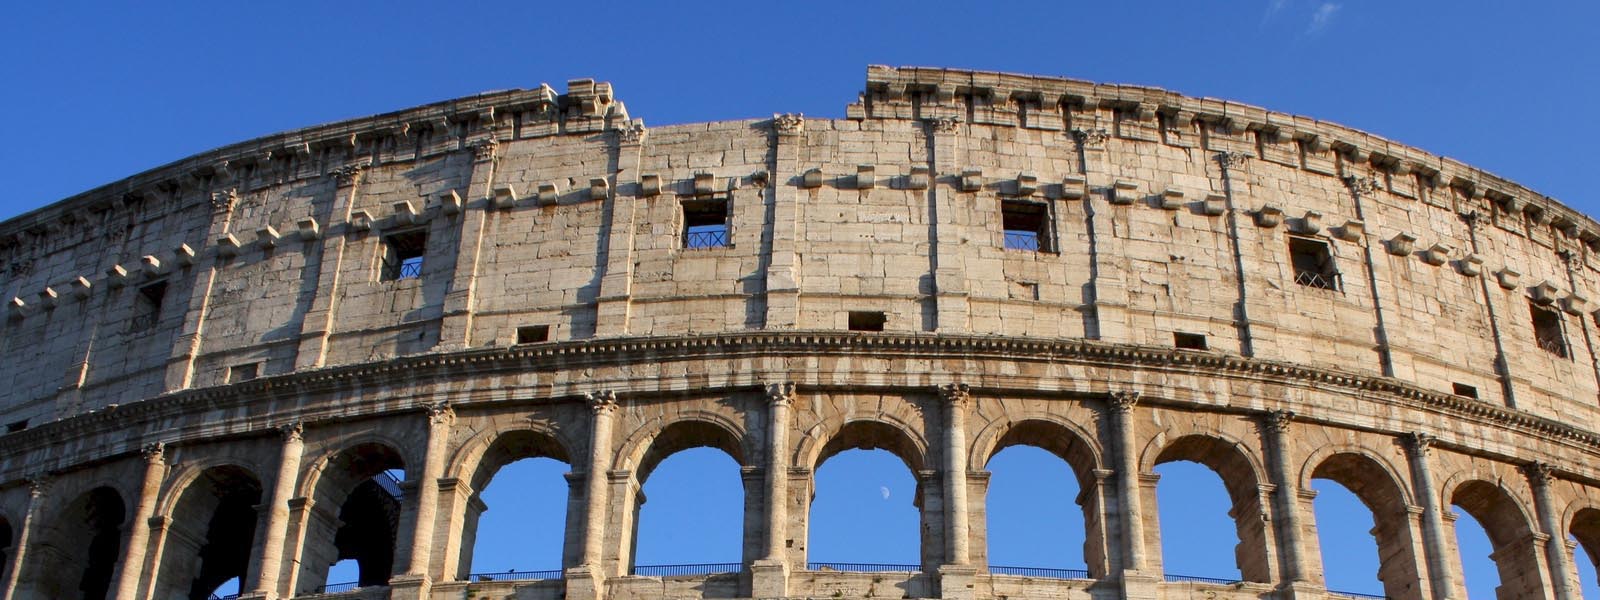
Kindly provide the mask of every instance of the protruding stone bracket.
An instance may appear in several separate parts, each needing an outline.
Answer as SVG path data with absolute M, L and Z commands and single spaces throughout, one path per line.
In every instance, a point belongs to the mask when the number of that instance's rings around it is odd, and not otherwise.
M 1335 238 L 1345 241 L 1352 242 L 1359 242 L 1362 238 L 1364 234 L 1365 225 L 1364 221 L 1358 220 L 1347 220 L 1344 224 L 1333 229 L 1332 233 Z
M 1516 289 L 1520 283 L 1521 274 L 1509 267 L 1504 267 L 1496 272 L 1497 283 L 1504 289 L 1509 290 Z
M 1295 228 L 1296 232 L 1305 235 L 1315 235 L 1321 232 L 1323 228 L 1322 220 L 1323 216 L 1319 211 L 1309 210 L 1296 221 Z
M 813 189 L 820 188 L 823 184 L 823 174 L 820 168 L 814 168 L 804 171 L 800 177 L 800 188 Z
M 698 172 L 693 175 L 692 192 L 695 195 L 708 195 L 716 192 L 715 179 L 714 174 L 707 172 Z
M 31 311 L 31 307 L 23 300 L 19 297 L 14 296 L 6 303 L 7 311 L 7 318 L 11 320 L 19 320 L 27 316 Z
M 969 168 L 962 171 L 960 177 L 960 191 L 965 192 L 976 192 L 982 190 L 984 183 L 984 178 L 982 169 L 974 168 Z
M 561 194 L 561 189 L 558 183 L 553 181 L 550 181 L 541 183 L 537 186 L 536 201 L 539 206 L 552 206 L 556 205 Z M 698 182 L 699 175 L 696 176 Z
M 269 225 L 256 229 L 256 236 L 258 245 L 264 249 L 270 249 L 276 247 L 282 236 L 275 227 Z
M 49 311 L 53 310 L 56 306 L 59 299 L 59 294 L 51 287 L 46 286 L 38 294 L 39 306 L 44 310 Z
M 1571 292 L 1561 298 L 1560 302 L 1564 311 L 1572 315 L 1577 316 L 1586 312 L 1588 305 L 1588 300 L 1585 296 L 1577 292 Z
M 86 299 L 90 296 L 93 285 L 91 281 L 84 277 L 80 276 L 70 281 L 68 285 L 70 294 L 81 301 Z
M 1475 277 L 1481 274 L 1483 270 L 1484 260 L 1480 255 L 1474 253 L 1465 256 L 1457 262 L 1459 272 L 1463 275 L 1470 277 Z
M 493 190 L 491 196 L 490 204 L 492 208 L 502 210 L 509 209 L 515 206 L 517 199 L 515 187 L 509 184 L 504 185 L 496 186 Z
M 1254 213 L 1254 222 L 1258 227 L 1271 229 L 1276 227 L 1283 222 L 1283 212 L 1281 208 L 1271 204 L 1260 206 Z
M 125 268 L 120 265 L 113 265 L 106 270 L 106 280 L 109 285 L 114 288 L 122 287 L 128 283 L 130 276 L 129 272 Z M 233 247 L 236 252 L 237 249 L 237 241 L 233 239 Z M 231 234 L 223 237 L 227 239 L 232 239 Z M 218 249 L 221 250 L 220 244 Z
M 1108 200 L 1111 204 L 1118 205 L 1130 205 L 1136 202 L 1138 199 L 1137 191 L 1138 187 L 1135 182 L 1123 180 L 1117 180 L 1108 190 Z
M 414 225 L 422 221 L 421 216 L 411 201 L 397 201 L 392 203 L 393 217 L 393 221 L 395 225 L 401 227 Z
M 1178 210 L 1183 207 L 1185 198 L 1185 193 L 1180 189 L 1173 187 L 1167 187 L 1157 196 L 1158 207 L 1165 210 Z
M 1413 252 L 1414 246 L 1417 240 L 1416 236 L 1405 232 L 1397 233 L 1397 234 L 1388 240 L 1386 246 L 1388 253 L 1395 256 L 1408 256 Z
M 1214 194 L 1207 194 L 1201 202 L 1201 211 L 1208 216 L 1221 216 L 1227 212 L 1227 199 L 1225 195 L 1212 193 Z
M 351 212 L 350 216 L 347 222 L 348 226 L 352 231 L 363 232 L 371 230 L 373 223 L 373 219 L 370 213 L 364 210 L 357 210 Z
M 639 179 L 638 184 L 638 195 L 642 197 L 652 197 L 659 196 L 661 192 L 661 180 L 659 174 L 642 174 Z
M 876 169 L 874 165 L 868 164 L 861 164 L 856 166 L 856 173 L 854 179 L 854 188 L 858 190 L 869 190 L 876 187 Z
M 1528 291 L 1531 299 L 1537 304 L 1547 306 L 1552 304 L 1558 300 L 1560 291 L 1557 287 L 1548 280 L 1545 280 L 1533 286 Z
M 319 224 L 315 218 L 311 217 L 307 217 L 301 219 L 296 222 L 299 238 L 304 242 L 310 242 L 321 238 L 321 229 Z
M 1081 200 L 1087 194 L 1087 187 L 1085 178 L 1079 175 L 1068 175 L 1063 178 L 1061 186 L 1061 198 L 1069 200 Z
M 609 181 L 605 178 L 591 178 L 587 197 L 591 200 L 604 200 L 609 196 L 610 190 Z
M 912 166 L 905 180 L 905 188 L 911 190 L 925 190 L 929 188 L 931 184 L 931 174 L 930 169 L 926 166 Z
M 158 277 L 167 273 L 167 269 L 163 264 L 159 258 L 153 255 L 146 255 L 141 258 L 141 270 L 146 279 L 152 279 Z
M 1423 252 L 1421 257 L 1424 262 L 1433 266 L 1440 266 L 1444 264 L 1448 261 L 1451 248 L 1441 243 L 1435 243 Z
M 187 244 L 181 243 L 172 250 L 172 260 L 173 264 L 185 267 L 192 266 L 196 259 L 196 252 Z
M 1038 178 L 1035 173 L 1028 171 L 1022 171 L 1012 183 L 1012 193 L 1014 196 L 1025 197 L 1032 196 L 1038 189 Z
M 462 199 L 455 189 L 446 190 L 435 195 L 435 199 L 442 213 L 446 215 L 457 215 L 463 210 L 463 203 Z

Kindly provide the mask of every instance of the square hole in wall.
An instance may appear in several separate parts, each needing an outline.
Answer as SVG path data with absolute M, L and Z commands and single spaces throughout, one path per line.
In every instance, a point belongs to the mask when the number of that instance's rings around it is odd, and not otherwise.
M 682 244 L 684 249 L 696 249 L 725 247 L 730 245 L 728 217 L 728 201 L 724 198 L 686 200 L 681 203 L 684 224 Z
M 257 362 L 235 365 L 229 368 L 227 383 L 237 383 L 252 380 L 260 376 L 260 371 L 261 363 Z
M 380 275 L 381 280 L 386 281 L 409 279 L 416 279 L 421 277 L 427 244 L 427 231 L 419 230 L 392 233 L 384 236 L 383 240 L 384 248 L 383 263 Z
M 1174 332 L 1174 344 L 1176 348 L 1192 350 L 1208 350 L 1207 336 L 1205 334 L 1178 332 Z
M 848 317 L 848 329 L 854 331 L 883 331 L 886 323 L 886 314 L 881 311 L 850 311 Z
M 1049 210 L 1045 204 L 1023 200 L 1010 199 L 1001 201 L 1003 237 L 1003 249 L 1030 252 L 1052 252 Z
M 1531 320 L 1534 331 L 1536 344 L 1542 349 L 1549 353 L 1562 358 L 1568 358 L 1568 352 L 1560 316 L 1555 310 L 1547 309 L 1530 303 Z
M 1295 283 L 1307 287 L 1339 291 L 1341 282 L 1329 244 L 1323 240 L 1296 236 L 1288 238 Z
M 6 424 L 5 429 L 6 433 L 14 433 L 28 429 L 29 421 L 25 419 L 24 420 L 16 421 Z
M 544 342 L 549 341 L 549 325 L 530 325 L 518 327 L 516 331 L 516 344 L 527 344 Z
M 1478 399 L 1479 397 L 1477 388 L 1474 386 L 1457 382 L 1452 384 L 1453 394 L 1460 396 L 1474 399 Z

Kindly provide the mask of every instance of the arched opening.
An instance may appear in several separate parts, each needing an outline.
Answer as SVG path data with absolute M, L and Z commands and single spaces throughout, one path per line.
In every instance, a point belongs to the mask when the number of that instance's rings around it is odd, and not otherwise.
M 1418 549 L 1413 546 L 1406 501 L 1398 484 L 1384 468 L 1372 458 L 1354 453 L 1339 453 L 1326 458 L 1312 472 L 1316 521 L 1326 585 L 1329 590 L 1379 595 L 1400 600 L 1421 600 Z
M 0 581 L 4 581 L 10 566 L 10 559 L 12 555 L 14 543 L 13 532 L 9 521 L 3 517 L 0 517 Z
M 1470 481 L 1457 487 L 1450 498 L 1457 515 L 1455 523 L 1459 551 L 1470 597 L 1524 598 L 1541 596 L 1544 592 L 1542 588 L 1537 545 L 1531 526 L 1523 511 L 1505 490 L 1494 484 L 1484 481 Z M 1472 561 L 1483 554 L 1473 526 L 1480 526 L 1489 544 L 1488 556 L 1495 568 L 1489 569 L 1486 565 L 1476 566 Z M 1491 581 L 1487 575 L 1498 573 L 1498 586 L 1490 589 Z
M 925 490 L 914 474 L 922 469 L 922 453 L 902 431 L 883 422 L 857 421 L 845 425 L 821 449 L 815 462 L 813 495 L 809 509 L 806 551 L 810 569 L 922 571 L 939 558 L 928 556 L 926 549 L 939 547 L 929 540 L 935 525 L 923 511 Z
M 298 587 L 300 593 L 330 592 L 375 585 L 386 585 L 394 569 L 396 544 L 403 494 L 401 485 L 405 477 L 403 458 L 395 449 L 376 443 L 364 443 L 340 452 L 329 461 L 316 484 L 314 503 L 305 527 L 307 532 Z
M 1493 557 L 1493 546 L 1483 526 L 1469 514 L 1454 506 L 1450 515 L 1455 530 L 1460 572 L 1463 577 L 1462 585 L 1467 592 L 1466 599 L 1496 599 L 1501 580 Z
M 567 558 L 566 533 L 573 524 L 568 521 L 571 492 L 567 476 L 571 469 L 566 450 L 552 436 L 532 431 L 514 431 L 499 436 L 484 453 L 470 480 L 471 490 L 479 490 L 465 503 L 459 565 L 455 578 L 484 580 L 507 579 L 559 578 L 562 569 L 573 564 Z
M 1600 574 L 1597 574 L 1597 567 L 1600 567 L 1600 509 L 1584 508 L 1575 513 L 1569 527 L 1569 541 L 1577 544 L 1572 559 L 1576 569 L 1582 595 L 1587 600 L 1600 600 Z
M 157 577 L 154 597 L 205 600 L 213 595 L 237 591 L 237 580 L 242 580 L 253 563 L 250 558 L 258 516 L 256 508 L 262 501 L 262 485 L 255 475 L 240 467 L 230 465 L 207 468 L 185 489 L 173 507 Z M 233 590 L 224 590 L 224 584 L 234 580 Z
M 17 593 L 18 598 L 81 598 L 85 600 L 102 600 L 108 597 L 113 575 L 120 552 L 121 528 L 126 518 L 126 506 L 120 494 L 110 487 L 98 487 L 79 496 L 52 519 L 50 528 L 39 545 L 28 550 L 31 585 L 23 585 L 26 591 Z
M 1052 422 L 1030 420 L 1015 424 L 999 439 L 984 468 L 991 474 L 984 506 L 988 564 L 991 573 L 1035 576 L 1097 578 L 1103 576 L 1104 546 L 1092 542 L 1104 539 L 1094 515 L 1100 511 L 1092 477 L 1095 461 L 1089 446 L 1075 433 Z M 1081 511 L 1064 510 L 1069 501 L 1077 504 Z
M 1268 521 L 1263 518 L 1263 500 L 1253 465 L 1240 448 L 1230 442 L 1208 436 L 1192 435 L 1177 439 L 1164 448 L 1156 459 L 1158 519 L 1165 526 L 1161 530 L 1161 543 L 1164 569 L 1169 576 L 1181 575 L 1260 582 L 1270 581 L 1271 574 L 1266 541 Z
M 727 428 L 707 421 L 691 420 L 669 424 L 657 434 L 640 460 L 635 480 L 640 486 L 634 497 L 632 546 L 628 548 L 630 573 L 645 576 L 692 575 L 738 572 L 747 561 L 744 534 L 746 494 L 741 470 L 744 454 L 739 438 Z

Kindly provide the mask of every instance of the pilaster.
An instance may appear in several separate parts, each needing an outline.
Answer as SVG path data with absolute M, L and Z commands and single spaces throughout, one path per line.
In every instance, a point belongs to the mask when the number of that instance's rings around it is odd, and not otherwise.
M 1435 438 L 1430 434 L 1415 432 L 1402 437 L 1401 442 L 1404 446 L 1410 466 L 1415 496 L 1422 505 L 1423 536 L 1427 560 L 1428 578 L 1435 600 L 1445 600 L 1457 597 L 1457 583 L 1462 580 L 1456 570 L 1459 560 L 1453 553 L 1454 545 L 1446 543 L 1446 528 L 1442 512 L 1442 501 L 1434 486 L 1428 457 Z
M 192 387 L 194 375 L 194 363 L 200 349 L 213 288 L 220 268 L 218 254 L 207 253 L 204 264 L 199 270 L 193 286 L 179 332 L 175 337 L 166 367 L 164 390 L 171 391 Z M 212 192 L 212 206 L 215 214 L 207 235 L 207 241 L 228 233 L 237 201 L 237 194 L 232 189 L 219 192 Z
M 500 144 L 491 138 L 480 141 L 468 148 L 473 163 L 466 199 L 479 199 L 474 202 L 481 210 L 473 210 L 465 206 L 460 215 L 457 254 L 450 284 L 445 295 L 438 350 L 458 350 L 471 347 L 474 343 L 472 337 L 473 315 L 478 268 L 484 241 L 490 227 L 491 215 L 497 212 L 490 199 L 496 173 Z
M 970 219 L 970 212 L 958 187 L 950 185 L 947 180 L 960 176 L 961 136 L 962 125 L 957 117 L 943 117 L 925 121 L 932 162 L 928 189 L 929 205 L 934 211 L 929 220 L 933 224 L 931 245 L 936 309 L 935 329 L 940 332 L 961 333 L 970 331 L 971 321 L 969 280 L 963 256 L 962 240 Z
M 802 224 L 801 192 L 797 186 L 786 181 L 785 177 L 798 175 L 801 170 L 801 153 L 806 143 L 804 116 L 799 114 L 774 115 L 773 122 L 775 137 L 775 158 L 772 166 L 775 176 L 768 178 L 771 186 L 772 217 L 769 256 L 766 277 L 766 306 L 765 329 L 792 329 L 798 326 L 800 297 L 801 266 L 797 252 L 797 242 Z
M 640 158 L 647 131 L 641 126 L 616 130 L 615 162 L 616 168 L 610 175 L 609 194 L 607 195 L 609 222 L 606 232 L 606 258 L 597 302 L 596 335 L 600 337 L 627 335 L 629 331 L 636 209 L 640 201 L 637 182 L 625 194 L 619 180 L 624 173 L 636 179 L 640 174 Z
M 310 308 L 302 319 L 300 335 L 295 358 L 296 370 L 322 367 L 326 362 L 328 341 L 333 331 L 339 303 L 345 255 L 348 245 L 348 223 L 362 179 L 363 169 L 357 167 L 331 176 L 333 190 L 332 199 L 317 216 L 325 225 L 318 254 L 307 260 L 314 260 L 318 266 L 316 286 Z

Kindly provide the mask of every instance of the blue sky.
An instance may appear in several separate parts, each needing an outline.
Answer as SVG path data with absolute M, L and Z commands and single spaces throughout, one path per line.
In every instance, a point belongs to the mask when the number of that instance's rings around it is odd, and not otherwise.
M 590 77 L 613 82 L 632 114 L 654 125 L 802 112 L 814 117 L 838 117 L 860 89 L 866 64 L 931 65 L 1034 73 L 1159 86 L 1192 95 L 1227 98 L 1341 123 L 1471 163 L 1595 215 L 1600 199 L 1592 188 L 1600 129 L 1600 56 L 1591 27 L 1600 20 L 1600 3 L 1414 2 L 1261 0 L 1233 2 L 945 2 L 474 3 L 457 7 L 433 3 L 10 3 L 0 21 L 0 107 L 7 116 L 7 143 L 0 145 L 0 219 L 198 152 L 274 132 L 482 92 Z M 906 535 L 911 475 L 880 453 L 843 454 L 820 470 L 812 553 L 817 560 L 916 561 L 914 515 Z M 666 460 L 653 478 L 641 526 L 640 562 L 737 561 L 737 532 L 696 535 L 670 527 L 708 518 L 737 528 L 737 497 L 736 468 L 703 449 Z M 1232 550 L 1202 545 L 1232 535 L 1203 498 L 1223 498 L 1209 472 L 1163 466 L 1162 493 L 1187 499 L 1160 505 L 1163 523 L 1184 523 L 1194 542 L 1169 525 L 1169 571 L 1227 577 Z M 564 510 L 563 466 L 517 464 L 505 480 L 530 482 L 490 489 L 486 536 L 512 531 L 499 515 L 537 515 L 539 535 L 549 536 L 548 512 Z M 1071 477 L 1008 476 L 1005 469 L 1065 469 L 1041 453 L 1022 450 L 996 458 L 1025 466 L 997 469 L 991 493 L 992 519 L 1041 504 L 1075 510 Z M 1081 567 L 1074 517 L 1044 527 L 990 522 L 996 563 Z M 1322 528 L 1324 543 L 1356 543 L 1356 549 L 1330 545 L 1330 586 L 1374 592 L 1372 551 L 1361 557 L 1362 527 Z M 479 556 L 485 570 L 555 568 L 557 554 L 527 533 Z M 1492 572 L 1468 566 L 1475 597 L 1492 597 Z M 881 525 L 883 547 L 866 543 L 860 533 Z M 1336 489 L 1318 496 L 1318 516 L 1339 497 Z M 1216 493 L 1167 492 L 1178 484 Z

